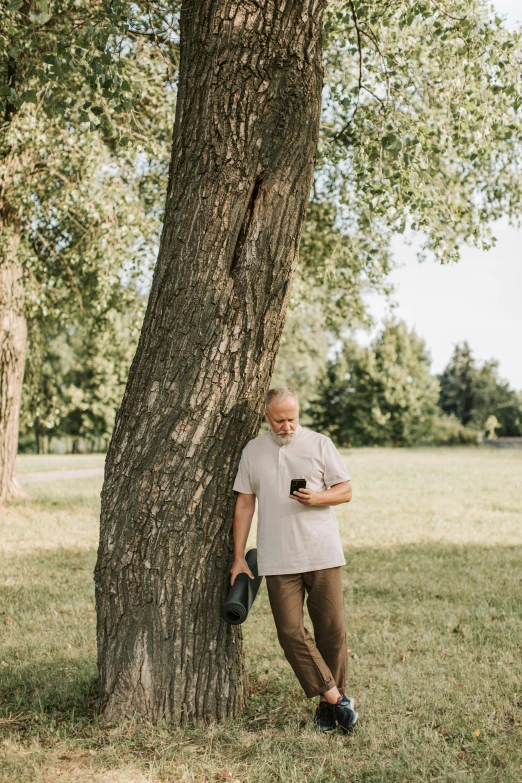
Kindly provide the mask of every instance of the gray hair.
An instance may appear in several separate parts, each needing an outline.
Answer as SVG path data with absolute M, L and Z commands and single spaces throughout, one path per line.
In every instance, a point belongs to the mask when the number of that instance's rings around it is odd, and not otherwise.
M 296 392 L 292 389 L 288 387 L 284 386 L 279 386 L 269 390 L 265 397 L 265 409 L 268 409 L 272 402 L 280 403 L 286 398 L 291 396 L 295 398 L 296 402 L 298 402 L 298 398 Z

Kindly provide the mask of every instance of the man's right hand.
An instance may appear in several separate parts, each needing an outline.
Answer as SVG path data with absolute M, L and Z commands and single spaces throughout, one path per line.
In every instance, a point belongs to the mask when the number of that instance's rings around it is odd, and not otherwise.
M 233 586 L 235 580 L 238 574 L 243 573 L 247 573 L 250 578 L 255 579 L 255 577 L 251 571 L 245 558 L 235 559 L 232 566 L 230 570 L 230 574 L 231 586 Z

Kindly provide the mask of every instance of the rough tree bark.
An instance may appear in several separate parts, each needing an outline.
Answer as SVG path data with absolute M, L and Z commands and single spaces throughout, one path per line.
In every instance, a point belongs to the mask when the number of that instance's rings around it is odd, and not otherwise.
M 24 494 L 15 477 L 15 465 L 18 442 L 19 419 L 27 339 L 27 329 L 24 311 L 24 293 L 22 281 L 22 270 L 17 258 L 20 236 L 17 220 L 10 213 L 6 205 L 0 211 L 0 402 L 0 502 L 19 496 Z
M 219 608 L 229 588 L 229 570 L 232 559 L 232 483 L 243 446 L 257 434 L 283 326 L 313 174 L 320 115 L 322 80 L 321 48 L 323 0 L 191 0 L 182 5 L 180 77 L 163 235 L 143 328 L 108 452 L 102 496 L 101 531 L 96 571 L 97 629 L 102 714 L 107 720 L 131 714 L 150 719 L 164 717 L 174 722 L 224 720 L 241 712 L 249 690 L 240 629 L 223 623 Z

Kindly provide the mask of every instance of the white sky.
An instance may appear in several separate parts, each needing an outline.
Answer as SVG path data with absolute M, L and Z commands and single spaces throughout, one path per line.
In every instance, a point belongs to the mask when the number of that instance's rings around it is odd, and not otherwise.
M 500 363 L 499 374 L 516 389 L 522 389 L 522 231 L 511 228 L 502 220 L 492 229 L 498 244 L 487 253 L 465 246 L 461 249 L 461 262 L 443 266 L 429 259 L 422 263 L 417 262 L 415 247 L 406 245 L 398 237 L 394 243 L 394 255 L 400 267 L 390 275 L 395 288 L 394 299 L 397 305 L 393 312 L 425 339 L 432 357 L 432 372 L 439 373 L 447 363 L 457 342 L 468 341 L 477 360 L 497 359 Z M 507 24 L 513 29 L 522 19 L 522 0 L 497 0 L 494 4 L 499 15 L 506 17 Z M 371 295 L 367 300 L 371 312 L 379 323 L 389 309 L 383 296 Z M 365 342 L 369 337 L 359 333 L 360 340 Z

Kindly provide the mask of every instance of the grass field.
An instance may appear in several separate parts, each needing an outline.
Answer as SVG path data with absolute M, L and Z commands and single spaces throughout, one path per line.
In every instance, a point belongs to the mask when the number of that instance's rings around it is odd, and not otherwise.
M 105 460 L 105 456 L 101 454 L 51 455 L 43 455 L 29 454 L 27 455 L 20 455 L 17 460 L 17 473 L 24 474 L 33 472 L 50 471 L 62 471 L 95 468 L 102 468 Z
M 522 781 L 522 452 L 470 449 L 398 450 L 362 449 L 342 453 L 353 476 L 354 501 L 336 509 L 348 563 L 344 569 L 345 600 L 350 653 L 349 692 L 355 698 L 361 721 L 353 736 L 321 735 L 310 724 L 316 701 L 306 699 L 278 645 L 264 582 L 243 631 L 252 693 L 246 714 L 232 723 L 205 728 L 138 725 L 132 722 L 108 725 L 95 717 L 96 679 L 92 571 L 94 566 L 101 477 L 27 485 L 28 497 L 1 509 L 0 708 L 0 782 L 7 783 L 95 782 L 100 783 L 169 783 L 229 780 L 244 783 L 377 783 Z M 87 467 L 73 458 L 57 467 L 51 456 L 34 468 L 35 458 L 20 457 L 19 471 Z M 255 544 L 254 529 L 248 544 Z

